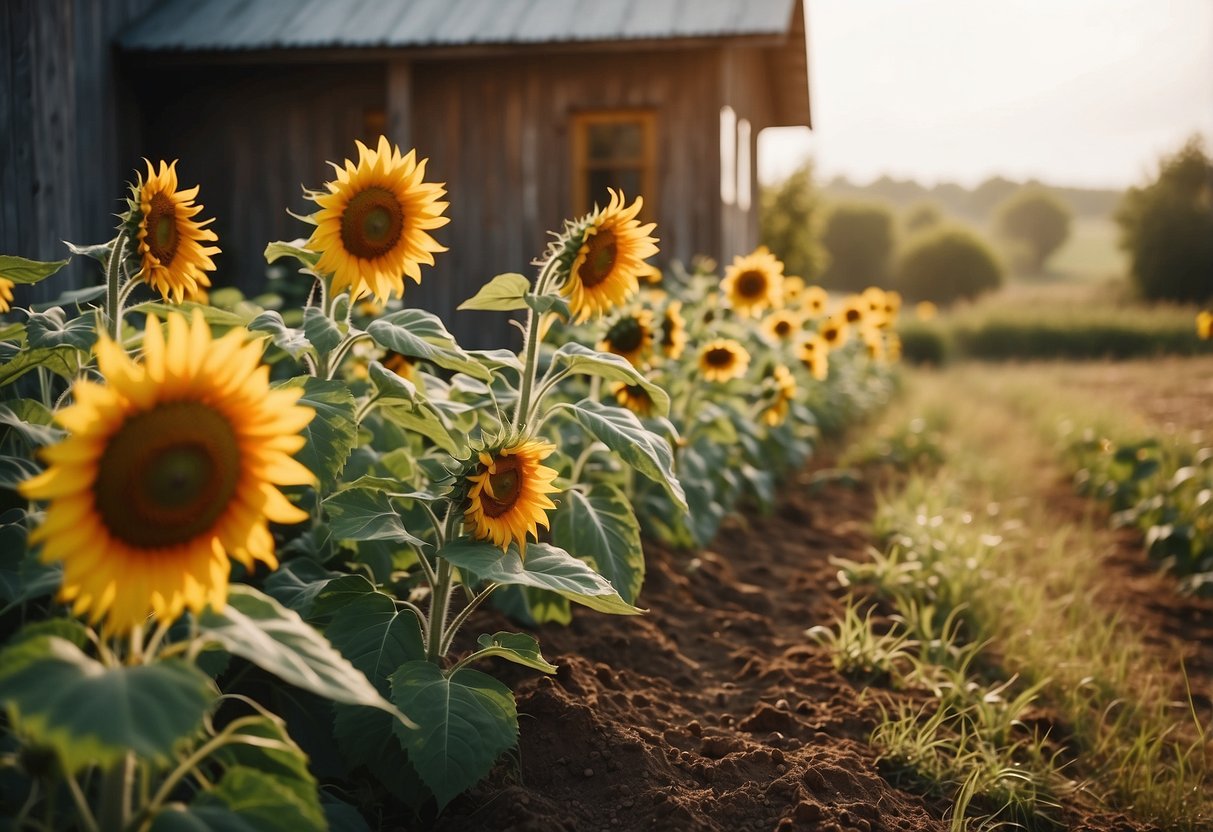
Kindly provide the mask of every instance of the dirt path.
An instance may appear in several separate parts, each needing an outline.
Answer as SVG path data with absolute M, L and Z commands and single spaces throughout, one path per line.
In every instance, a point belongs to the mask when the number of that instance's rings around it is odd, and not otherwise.
M 562 669 L 553 679 L 514 674 L 522 722 L 518 766 L 500 766 L 490 779 L 451 806 L 438 828 L 449 830 L 792 830 L 933 830 L 947 828 L 939 819 L 942 808 L 888 784 L 877 771 L 874 752 L 864 742 L 878 715 L 877 707 L 831 667 L 827 653 L 802 635 L 807 626 L 830 623 L 840 608 L 830 555 L 862 557 L 874 503 L 870 489 L 830 485 L 811 495 L 806 471 L 770 518 L 726 527 L 710 549 L 697 557 L 648 546 L 648 579 L 640 602 L 652 611 L 644 618 L 616 619 L 578 610 L 571 628 L 544 627 L 539 634 L 546 655 Z

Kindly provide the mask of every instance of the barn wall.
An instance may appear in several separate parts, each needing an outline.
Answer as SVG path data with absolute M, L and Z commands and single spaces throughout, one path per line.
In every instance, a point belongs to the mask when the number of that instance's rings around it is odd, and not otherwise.
M 126 24 L 148 11 L 159 0 L 6 0 L 0 4 L 0 194 L 0 252 L 38 259 L 58 259 L 67 255 L 62 239 L 83 243 L 101 242 L 112 237 L 126 164 L 117 160 L 131 106 L 115 73 L 112 39 Z M 100 277 L 93 263 L 77 262 L 50 282 L 28 289 L 19 289 L 18 304 L 56 296 L 65 288 L 95 281 Z
M 747 254 L 757 245 L 759 238 L 759 207 L 760 197 L 757 176 L 757 140 L 760 130 L 774 123 L 775 97 L 767 61 L 763 51 L 746 47 L 730 47 L 725 49 L 720 65 L 721 75 L 722 105 L 732 106 L 739 121 L 746 119 L 751 123 L 750 148 L 750 176 L 752 200 L 749 210 L 744 211 L 737 205 L 723 206 L 721 215 L 722 265 L 732 262 L 734 256 Z
M 312 227 L 288 215 L 287 209 L 304 215 L 315 211 L 315 205 L 303 198 L 301 185 L 320 190 L 334 174 L 326 162 L 358 157 L 354 140 L 372 141 L 367 128 L 381 129 L 385 113 L 387 77 L 383 64 L 282 66 L 226 65 L 196 68 L 170 66 L 144 70 L 134 63 L 130 73 L 143 110 L 142 136 L 132 158 L 179 159 L 177 170 L 182 187 L 199 186 L 204 219 L 212 217 L 222 253 L 214 258 L 218 269 L 211 277 L 216 286 L 239 286 L 248 296 L 265 289 L 266 265 L 263 254 L 267 242 L 309 236 Z
M 417 63 L 413 67 L 411 92 L 414 104 L 410 136 L 420 155 L 429 157 L 428 179 L 447 182 L 452 222 L 435 236 L 450 247 L 416 289 L 410 289 L 408 303 L 438 311 L 474 346 L 516 345 L 518 336 L 499 313 L 454 312 L 456 306 L 496 273 L 511 271 L 534 275 L 530 261 L 542 253 L 548 240 L 547 229 L 556 230 L 572 210 L 569 116 L 582 109 L 651 108 L 657 112 L 657 195 L 644 195 L 655 202 L 662 263 L 717 251 L 719 228 L 717 51 L 704 49 L 661 54 L 595 54 L 590 61 L 575 54 L 520 59 Z

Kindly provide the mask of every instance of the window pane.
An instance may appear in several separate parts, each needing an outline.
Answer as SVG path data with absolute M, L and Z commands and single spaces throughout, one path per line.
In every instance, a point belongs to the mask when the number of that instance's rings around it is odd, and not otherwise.
M 643 153 L 643 127 L 640 121 L 622 121 L 618 122 L 592 124 L 588 124 L 588 157 L 590 161 L 637 160 L 641 158 Z
M 636 196 L 645 196 L 641 193 L 642 183 L 641 171 L 634 169 L 608 169 L 587 170 L 587 195 L 589 204 L 605 205 L 609 200 L 608 187 L 623 191 L 630 203 Z

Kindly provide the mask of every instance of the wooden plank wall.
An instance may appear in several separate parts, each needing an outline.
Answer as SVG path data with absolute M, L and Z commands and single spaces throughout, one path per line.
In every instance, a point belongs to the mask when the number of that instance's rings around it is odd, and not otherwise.
M 110 238 L 128 163 L 117 158 L 130 108 L 116 76 L 112 39 L 122 27 L 149 10 L 158 0 L 6 0 L 0 4 L 0 194 L 0 252 L 40 259 L 57 259 L 66 255 L 62 239 L 89 244 Z M 21 291 L 17 303 L 56 297 L 63 289 L 97 280 L 96 265 L 80 261 L 48 283 Z
M 372 140 L 367 127 L 383 117 L 386 97 L 386 78 L 384 65 L 224 65 L 205 67 L 162 66 L 133 73 L 143 112 L 142 138 L 137 156 L 178 161 L 177 171 L 183 187 L 199 185 L 204 218 L 213 218 L 221 252 L 215 259 L 217 270 L 211 278 L 216 286 L 237 286 L 250 296 L 266 290 L 266 265 L 263 254 L 267 242 L 307 237 L 313 227 L 288 215 L 287 209 L 305 215 L 317 210 L 302 194 L 302 186 L 320 190 L 334 173 L 326 162 L 358 157 L 354 139 Z
M 411 294 L 408 302 L 440 313 L 474 347 L 517 346 L 518 336 L 499 313 L 455 312 L 455 307 L 495 274 L 512 270 L 534 276 L 531 260 L 541 255 L 548 241 L 547 230 L 557 230 L 571 209 L 569 115 L 583 109 L 652 108 L 657 112 L 657 219 L 662 264 L 677 258 L 687 263 L 695 253 L 716 253 L 719 247 L 718 116 L 720 95 L 716 51 L 704 49 L 662 53 L 596 53 L 590 61 L 574 53 L 539 57 L 414 64 L 412 138 L 420 156 L 429 156 L 428 178 L 448 183 L 451 223 L 436 235 L 451 248 Z
M 773 123 L 775 101 L 771 84 L 775 82 L 770 76 L 764 51 L 751 47 L 727 47 L 722 51 L 721 71 L 723 98 L 720 105 L 732 106 L 738 120 L 747 119 L 751 125 L 750 148 L 750 175 L 752 201 L 748 211 L 744 211 L 736 204 L 722 207 L 721 254 L 721 269 L 731 262 L 735 256 L 748 254 L 757 245 L 759 237 L 758 223 L 760 196 L 757 174 L 757 139 L 760 131 Z

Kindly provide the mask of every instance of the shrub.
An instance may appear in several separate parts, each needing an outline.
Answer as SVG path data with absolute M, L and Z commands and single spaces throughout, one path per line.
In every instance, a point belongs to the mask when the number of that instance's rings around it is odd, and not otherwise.
M 949 226 L 922 233 L 910 243 L 900 261 L 896 279 L 896 286 L 906 298 L 913 300 L 929 300 L 939 304 L 949 304 L 958 300 L 972 298 L 1000 286 L 1003 278 L 1003 269 L 990 247 L 979 235 L 965 228 Z
M 913 234 L 933 228 L 941 224 L 944 220 L 944 216 L 939 206 L 934 202 L 924 201 L 913 205 L 906 210 L 903 216 L 902 225 L 906 232 Z
M 825 268 L 827 256 L 816 236 L 822 212 L 818 193 L 813 183 L 811 164 L 806 164 L 793 173 L 779 186 L 765 189 L 762 194 L 762 209 L 760 217 L 760 231 L 762 243 L 785 262 L 785 274 L 801 276 L 806 282 L 816 282 Z
M 831 261 L 821 281 L 834 290 L 859 291 L 868 286 L 885 284 L 888 275 L 889 265 L 894 245 L 894 218 L 891 209 L 880 203 L 843 203 L 834 207 L 827 218 L 822 240 Z
M 1017 191 L 1000 205 L 997 211 L 996 224 L 999 234 L 1016 245 L 1018 254 L 1027 268 L 1032 272 L 1040 272 L 1050 256 L 1058 250 L 1069 237 L 1072 215 L 1070 207 L 1046 187 L 1029 185 Z
M 1121 244 L 1131 258 L 1131 277 L 1143 298 L 1154 300 L 1199 301 L 1213 296 L 1213 162 L 1205 153 L 1200 138 L 1193 138 L 1176 154 L 1163 160 L 1158 178 L 1145 187 L 1129 189 L 1115 216 L 1122 232 Z

